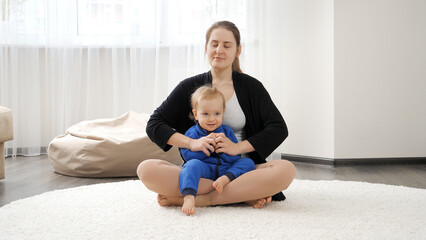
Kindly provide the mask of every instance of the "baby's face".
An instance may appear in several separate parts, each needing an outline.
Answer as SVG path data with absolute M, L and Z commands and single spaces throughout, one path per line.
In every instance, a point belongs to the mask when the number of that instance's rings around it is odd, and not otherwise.
M 193 112 L 195 118 L 198 122 L 202 128 L 208 131 L 213 131 L 219 127 L 222 124 L 224 111 L 223 106 L 223 102 L 222 98 L 218 96 L 213 98 L 203 99 L 199 101 L 197 109 Z

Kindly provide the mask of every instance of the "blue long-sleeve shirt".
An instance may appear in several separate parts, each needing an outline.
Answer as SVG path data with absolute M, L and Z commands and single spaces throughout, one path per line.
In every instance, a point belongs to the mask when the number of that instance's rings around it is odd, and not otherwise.
M 240 159 L 241 155 L 232 156 L 225 153 L 217 153 L 213 152 L 209 157 L 204 152 L 200 151 L 190 151 L 192 150 L 182 148 L 180 151 L 183 158 L 185 162 L 193 159 L 197 159 L 211 164 L 226 165 L 228 164 L 231 165 L 236 161 Z M 208 132 L 199 126 L 199 124 L 196 124 L 186 131 L 185 135 L 193 139 L 198 139 L 205 136 L 207 136 L 212 132 Z M 237 139 L 233 131 L 230 127 L 225 125 L 221 125 L 220 127 L 213 131 L 213 133 L 224 133 L 226 137 L 230 139 L 232 142 L 237 143 Z

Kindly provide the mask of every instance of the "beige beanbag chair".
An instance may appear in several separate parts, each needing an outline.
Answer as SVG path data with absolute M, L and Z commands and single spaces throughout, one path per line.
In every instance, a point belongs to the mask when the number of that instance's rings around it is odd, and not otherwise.
M 176 165 L 182 165 L 182 159 L 176 146 L 165 152 L 150 140 L 145 131 L 146 125 L 149 118 L 148 114 L 139 114 L 131 111 L 115 119 L 101 119 L 81 122 L 69 128 L 64 135 L 61 135 L 52 140 L 48 149 L 48 156 L 56 172 L 65 175 L 83 177 L 105 177 L 136 176 L 136 169 L 140 162 L 147 159 L 161 159 L 166 160 Z

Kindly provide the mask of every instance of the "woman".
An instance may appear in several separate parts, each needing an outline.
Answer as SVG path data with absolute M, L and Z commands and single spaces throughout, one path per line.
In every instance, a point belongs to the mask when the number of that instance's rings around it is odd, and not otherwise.
M 287 188 L 294 179 L 296 171 L 293 164 L 285 160 L 275 160 L 266 162 L 265 158 L 284 141 L 288 134 L 285 122 L 263 85 L 257 80 L 243 73 L 239 66 L 239 56 L 241 52 L 240 35 L 238 28 L 232 22 L 222 21 L 212 25 L 207 32 L 205 50 L 211 67 L 211 71 L 187 79 L 180 82 L 167 98 L 154 112 L 147 125 L 147 133 L 151 140 L 167 152 L 172 146 L 203 152 L 208 155 L 213 151 L 230 155 L 241 154 L 245 157 L 250 157 L 256 165 L 256 169 L 252 171 L 242 175 L 227 185 L 219 195 L 212 186 L 212 180 L 201 178 L 195 202 L 197 207 L 241 202 L 245 202 L 255 208 L 262 208 L 264 204 L 273 200 L 284 200 L 285 198 L 281 191 Z M 239 143 L 234 143 L 223 134 L 211 135 L 198 139 L 191 139 L 183 135 L 194 123 L 189 116 L 191 112 L 190 97 L 199 86 L 210 84 L 219 89 L 224 95 L 227 102 L 223 122 L 234 130 Z M 158 202 L 161 206 L 176 205 L 183 205 L 183 199 L 179 189 L 179 174 L 182 168 L 162 160 L 151 159 L 143 161 L 138 167 L 137 174 L 148 189 L 158 193 Z

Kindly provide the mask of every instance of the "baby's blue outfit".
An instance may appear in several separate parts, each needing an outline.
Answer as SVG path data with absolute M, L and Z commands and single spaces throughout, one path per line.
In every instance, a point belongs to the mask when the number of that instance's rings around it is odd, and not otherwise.
M 188 149 L 181 148 L 180 152 L 185 162 L 179 176 L 180 190 L 183 196 L 190 194 L 195 196 L 198 190 L 198 186 L 200 178 L 206 178 L 214 180 L 225 174 L 231 181 L 243 174 L 247 172 L 255 169 L 254 162 L 249 158 L 243 158 L 239 155 L 233 156 L 223 153 L 211 153 L 209 157 L 203 151 L 194 152 Z M 206 131 L 198 123 L 189 129 L 188 129 L 185 135 L 193 139 L 198 139 L 202 137 L 207 136 L 211 133 Z M 213 131 L 215 133 L 224 133 L 232 142 L 237 143 L 237 140 L 231 128 L 225 125 L 221 125 L 220 127 Z

